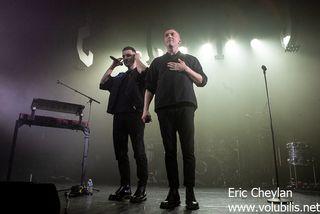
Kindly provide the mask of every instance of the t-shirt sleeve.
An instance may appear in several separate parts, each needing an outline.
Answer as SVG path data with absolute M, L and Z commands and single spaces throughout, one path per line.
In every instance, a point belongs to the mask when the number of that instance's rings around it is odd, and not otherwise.
M 149 68 L 146 73 L 146 89 L 148 90 L 153 94 L 155 94 L 157 87 L 158 71 L 158 70 L 156 67 L 155 59 L 151 64 Z
M 206 85 L 207 83 L 208 78 L 207 77 L 205 73 L 204 73 L 201 65 L 198 59 L 194 57 L 193 60 L 192 67 L 194 68 L 192 68 L 195 72 L 199 73 L 202 77 L 202 79 L 203 79 L 201 84 L 197 85 L 198 87 L 202 87 Z
M 114 77 L 111 77 L 110 75 L 110 77 L 107 81 L 102 84 L 100 84 L 99 88 L 103 90 L 107 90 L 110 91 L 112 87 L 114 81 Z

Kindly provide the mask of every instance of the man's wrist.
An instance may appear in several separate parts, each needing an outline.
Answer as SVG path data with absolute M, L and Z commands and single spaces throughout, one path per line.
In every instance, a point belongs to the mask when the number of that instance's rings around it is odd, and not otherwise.
M 189 73 L 190 69 L 190 68 L 186 65 L 183 71 L 187 73 Z

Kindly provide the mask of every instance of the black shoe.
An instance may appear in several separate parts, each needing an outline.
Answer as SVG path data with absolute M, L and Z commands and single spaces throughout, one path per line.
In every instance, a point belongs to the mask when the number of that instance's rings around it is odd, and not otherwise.
M 137 190 L 136 191 L 132 197 L 131 196 L 130 202 L 133 203 L 140 203 L 146 200 L 147 199 L 145 189 L 146 191 L 146 186 L 142 185 L 144 186 L 138 186 Z
M 180 198 L 179 193 L 177 188 L 170 188 L 167 198 L 163 201 L 161 202 L 160 207 L 162 209 L 173 209 L 178 206 L 179 206 L 181 202 L 180 203 Z
M 186 209 L 189 210 L 198 210 L 199 208 L 199 203 L 196 201 L 186 201 Z
M 199 203 L 196 201 L 193 189 L 193 187 L 187 187 L 186 190 L 186 209 L 189 210 L 198 210 L 199 208 Z
M 130 185 L 122 185 L 124 186 L 120 186 L 116 192 L 114 193 L 116 194 L 110 194 L 109 196 L 109 200 L 114 201 L 118 201 L 127 200 L 131 198 L 131 189 Z

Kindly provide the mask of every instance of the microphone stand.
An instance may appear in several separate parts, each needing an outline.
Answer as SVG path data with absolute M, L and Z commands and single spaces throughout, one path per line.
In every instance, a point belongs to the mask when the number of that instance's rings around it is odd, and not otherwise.
M 86 169 L 86 161 L 88 156 L 89 140 L 89 135 L 90 131 L 89 126 L 91 115 L 91 111 L 92 101 L 96 102 L 96 103 L 100 104 L 100 102 L 93 98 L 69 86 L 59 80 L 57 80 L 57 84 L 60 84 L 67 88 L 71 89 L 72 90 L 77 93 L 81 94 L 83 96 L 89 99 L 89 111 L 87 125 L 84 129 L 83 131 L 85 136 L 84 137 L 84 146 L 82 163 L 81 182 L 79 186 L 75 186 L 71 187 L 71 191 L 70 193 L 66 193 L 65 192 L 66 196 L 68 202 L 68 197 L 77 196 L 87 193 L 84 191 L 85 187 L 84 185 L 84 181 Z M 98 189 L 94 189 L 94 190 L 99 191 Z M 61 190 L 59 191 L 63 191 L 65 190 Z
M 96 103 L 100 104 L 100 102 L 93 98 L 73 88 L 67 85 L 59 80 L 57 80 L 57 84 L 60 84 L 74 91 L 75 92 L 80 94 L 85 97 L 89 99 L 89 112 L 87 124 L 88 124 L 87 126 L 89 127 L 89 124 L 91 116 L 91 109 L 92 101 L 96 102 Z
M 285 198 L 285 199 L 280 197 L 279 177 L 278 172 L 277 159 L 276 152 L 275 141 L 273 125 L 271 112 L 270 101 L 269 97 L 267 81 L 266 76 L 266 71 L 267 69 L 265 65 L 261 65 L 263 66 L 261 67 L 263 71 L 265 83 L 266 93 L 268 106 L 270 122 L 270 126 L 272 138 L 273 148 L 274 163 L 276 179 L 276 183 L 277 187 L 276 191 L 278 192 L 278 196 L 277 198 L 273 198 L 266 200 L 270 203 L 282 204 L 286 204 L 292 201 L 292 200 Z

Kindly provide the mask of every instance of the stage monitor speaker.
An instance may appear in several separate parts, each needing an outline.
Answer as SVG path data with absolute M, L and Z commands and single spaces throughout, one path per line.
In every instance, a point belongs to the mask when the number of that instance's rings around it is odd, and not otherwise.
M 8 213 L 25 213 L 60 214 L 60 202 L 59 198 L 58 193 L 54 184 L 44 183 L 17 182 L 0 182 L 0 189 L 2 197 L 1 202 L 1 210 L 4 210 Z

